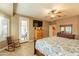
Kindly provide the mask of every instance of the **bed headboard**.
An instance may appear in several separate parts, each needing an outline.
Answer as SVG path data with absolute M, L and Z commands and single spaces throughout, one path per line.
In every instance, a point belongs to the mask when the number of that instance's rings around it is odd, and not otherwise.
M 58 37 L 62 37 L 71 39 L 75 39 L 75 35 L 73 34 L 62 32 L 58 32 L 57 35 Z

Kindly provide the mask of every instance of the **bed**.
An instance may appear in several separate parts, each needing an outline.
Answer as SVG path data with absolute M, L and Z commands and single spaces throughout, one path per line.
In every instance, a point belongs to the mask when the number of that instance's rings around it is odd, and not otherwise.
M 68 38 L 60 37 L 56 36 L 58 37 L 49 37 L 41 39 L 35 41 L 35 53 L 40 56 L 79 56 L 79 40 L 75 40 Z

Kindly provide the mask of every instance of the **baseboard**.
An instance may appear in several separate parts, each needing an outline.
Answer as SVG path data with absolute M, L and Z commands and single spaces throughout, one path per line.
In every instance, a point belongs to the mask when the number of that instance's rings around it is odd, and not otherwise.
M 5 50 L 7 47 L 7 46 L 1 49 L 0 50 L 1 51 Z
M 23 43 L 19 43 L 21 44 L 28 43 L 26 42 L 21 42 Z

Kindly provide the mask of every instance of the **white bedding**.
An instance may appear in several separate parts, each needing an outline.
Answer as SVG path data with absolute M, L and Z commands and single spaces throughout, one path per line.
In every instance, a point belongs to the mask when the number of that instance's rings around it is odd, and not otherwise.
M 47 56 L 79 56 L 79 40 L 74 40 L 60 37 L 50 37 L 46 38 L 40 39 L 36 41 L 36 46 L 35 46 L 37 50 L 38 50 L 42 53 Z

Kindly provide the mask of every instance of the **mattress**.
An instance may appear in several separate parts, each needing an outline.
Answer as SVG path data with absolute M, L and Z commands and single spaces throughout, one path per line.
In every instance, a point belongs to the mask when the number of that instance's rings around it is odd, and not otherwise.
M 66 38 L 58 37 L 49 37 L 41 39 L 40 39 L 36 41 L 36 43 L 35 48 L 45 55 L 46 56 L 79 56 L 79 40 L 75 40 Z

